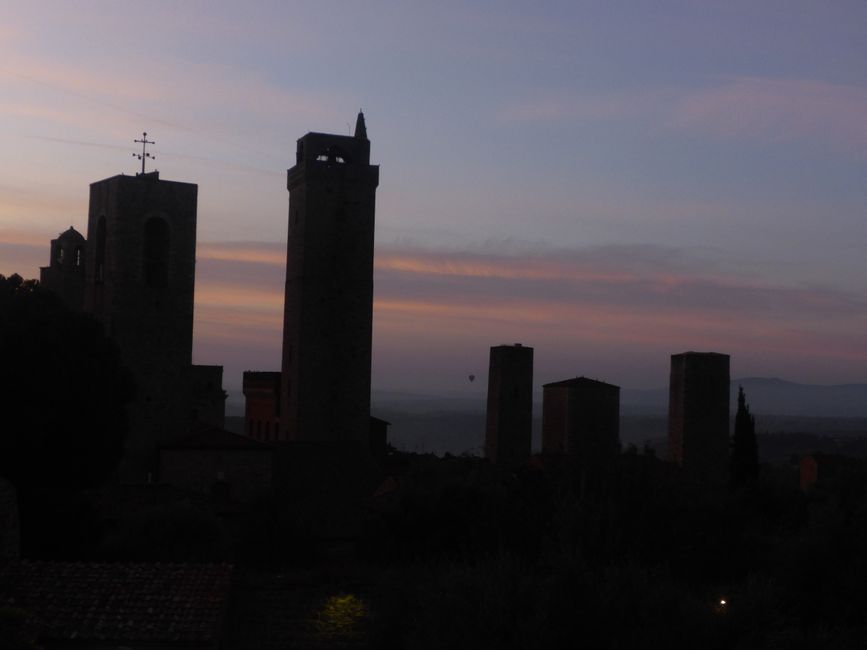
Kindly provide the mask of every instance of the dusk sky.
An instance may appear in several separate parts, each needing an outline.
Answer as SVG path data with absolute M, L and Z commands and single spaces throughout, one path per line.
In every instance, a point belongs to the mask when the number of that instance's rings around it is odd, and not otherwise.
M 48 260 L 48 241 L 71 225 L 85 232 L 89 183 L 138 169 L 133 141 L 147 131 L 161 178 L 199 184 L 194 362 L 225 365 L 224 385 L 236 391 L 244 369 L 279 370 L 288 200 L 285 173 L 294 162 L 295 140 L 309 131 L 347 133 L 363 108 L 380 178 L 377 201 L 373 384 L 376 389 L 482 395 L 490 345 L 518 342 L 535 347 L 535 385 L 583 374 L 630 388 L 667 386 L 670 354 L 693 349 L 731 353 L 733 376 L 777 376 L 808 383 L 867 382 L 867 2 L 856 1 L 452 2 L 0 2 L 0 273 L 35 277 Z

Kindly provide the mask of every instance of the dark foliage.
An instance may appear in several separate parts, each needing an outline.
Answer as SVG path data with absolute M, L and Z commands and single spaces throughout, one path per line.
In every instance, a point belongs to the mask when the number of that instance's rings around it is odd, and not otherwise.
M 116 528 L 107 533 L 100 549 L 100 559 L 116 561 L 149 562 L 222 562 L 226 556 L 226 535 L 221 522 L 217 517 L 204 509 L 181 503 L 176 503 L 151 507 L 131 513 L 122 519 Z
M 587 485 L 576 462 L 544 462 L 544 469 L 502 472 L 478 459 L 418 457 L 401 476 L 399 487 L 375 505 L 362 547 L 383 569 L 373 596 L 373 644 L 385 648 L 473 647 L 484 648 L 763 648 L 864 647 L 867 567 L 862 555 L 867 539 L 867 478 L 856 469 L 803 495 L 793 484 L 776 482 L 771 471 L 729 493 L 688 482 L 675 468 L 647 454 L 626 453 L 607 472 Z
M 0 605 L 0 650 L 40 650 L 40 646 L 36 644 L 37 631 L 32 623 L 30 616 L 26 611 L 12 606 Z
M 734 432 L 731 445 L 730 467 L 732 482 L 736 485 L 742 485 L 757 478 L 759 469 L 757 440 L 755 430 L 755 418 L 750 412 L 749 406 L 746 402 L 743 387 L 739 387 L 738 400 L 738 406 L 735 418 Z
M 381 560 L 397 558 L 408 561 L 450 560 L 463 561 L 500 549 L 526 557 L 538 557 L 542 538 L 539 532 L 546 529 L 553 513 L 551 497 L 543 494 L 550 487 L 534 472 L 515 474 L 504 472 L 480 459 L 471 457 L 450 457 L 443 459 L 427 456 L 418 458 L 402 482 L 399 491 L 375 503 L 366 521 L 366 533 L 361 543 L 362 552 L 368 559 Z
M 317 545 L 304 523 L 306 518 L 303 509 L 296 503 L 272 496 L 267 496 L 258 499 L 251 503 L 244 516 L 240 518 L 234 548 L 234 555 L 237 561 L 250 566 L 282 567 L 294 565 L 306 565 L 317 558 Z
M 88 316 L 70 310 L 52 293 L 41 289 L 38 282 L 14 275 L 8 278 L 0 276 L 0 414 L 0 474 L 15 483 L 21 490 L 62 488 L 74 490 L 99 484 L 110 475 L 120 457 L 127 428 L 126 405 L 132 398 L 134 389 L 131 376 L 122 365 L 117 348 L 104 334 L 100 324 Z
M 65 560 L 97 559 L 94 555 L 102 533 L 102 525 L 97 511 L 84 491 L 67 491 L 60 488 L 42 489 L 32 487 L 21 493 L 21 544 L 25 557 L 34 559 Z

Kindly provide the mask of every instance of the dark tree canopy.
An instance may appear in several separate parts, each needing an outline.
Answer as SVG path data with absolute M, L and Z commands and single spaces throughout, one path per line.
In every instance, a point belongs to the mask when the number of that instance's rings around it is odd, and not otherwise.
M 739 387 L 738 400 L 738 406 L 735 418 L 734 434 L 732 439 L 731 460 L 731 474 L 734 484 L 742 484 L 758 477 L 758 457 L 757 440 L 755 430 L 755 418 L 750 412 L 749 406 L 746 402 L 745 395 L 742 387 Z
M 23 280 L 18 274 L 7 277 L 0 276 L 0 473 L 21 488 L 34 487 L 75 489 L 99 484 L 111 474 L 121 455 L 128 426 L 126 408 L 135 393 L 131 376 L 121 363 L 119 351 L 103 331 L 101 324 L 87 315 L 69 310 L 55 294 L 41 288 L 36 280 Z

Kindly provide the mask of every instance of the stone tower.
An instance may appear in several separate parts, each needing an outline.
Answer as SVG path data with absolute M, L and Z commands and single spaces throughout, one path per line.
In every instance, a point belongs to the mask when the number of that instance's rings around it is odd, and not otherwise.
M 159 180 L 158 171 L 134 176 L 116 176 L 90 184 L 85 299 L 85 309 L 99 319 L 119 347 L 124 361 L 135 377 L 138 392 L 130 411 L 131 426 L 126 450 L 119 470 L 122 480 L 143 481 L 147 479 L 156 445 L 188 430 L 192 417 L 190 396 L 197 205 L 197 184 Z
M 258 440 L 268 441 L 277 440 L 280 434 L 280 395 L 281 373 L 269 371 L 244 371 L 243 376 L 243 393 L 245 397 L 245 425 L 244 430 L 246 435 Z
M 528 461 L 531 451 L 533 348 L 516 344 L 491 347 L 490 352 L 487 404 L 485 449 L 485 456 L 495 464 L 515 465 Z
M 375 195 L 379 177 L 379 167 L 370 163 L 370 149 L 363 114 L 359 113 L 353 137 L 310 132 L 297 141 L 296 165 L 288 170 L 289 210 L 285 296 L 280 417 L 281 437 L 289 440 L 327 442 L 357 442 L 367 447 L 370 423 L 370 396 Z
M 84 300 L 86 245 L 86 239 L 72 226 L 50 242 L 50 257 L 49 266 L 40 268 L 40 283 L 46 288 L 58 294 L 70 308 L 79 311 L 83 308 Z
M 684 468 L 689 474 L 706 482 L 719 484 L 725 481 L 728 470 L 729 444 L 730 356 L 725 354 L 712 353 L 688 352 L 671 356 L 668 436 L 670 460 Z
M 604 464 L 617 456 L 620 450 L 619 423 L 620 387 L 585 377 L 578 377 L 543 385 L 543 405 L 542 450 L 547 453 L 564 453 L 576 456 L 588 464 Z

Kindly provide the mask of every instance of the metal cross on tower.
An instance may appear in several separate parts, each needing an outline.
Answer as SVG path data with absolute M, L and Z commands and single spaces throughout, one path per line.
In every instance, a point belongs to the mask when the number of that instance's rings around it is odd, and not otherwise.
M 155 142 L 147 140 L 147 133 L 143 131 L 143 136 L 141 140 L 137 139 L 134 140 L 134 143 L 142 143 L 142 154 L 134 153 L 132 155 L 140 160 L 142 164 L 141 174 L 145 174 L 145 161 L 149 158 L 155 161 L 155 157 L 150 154 L 146 152 L 146 144 L 155 144 Z

